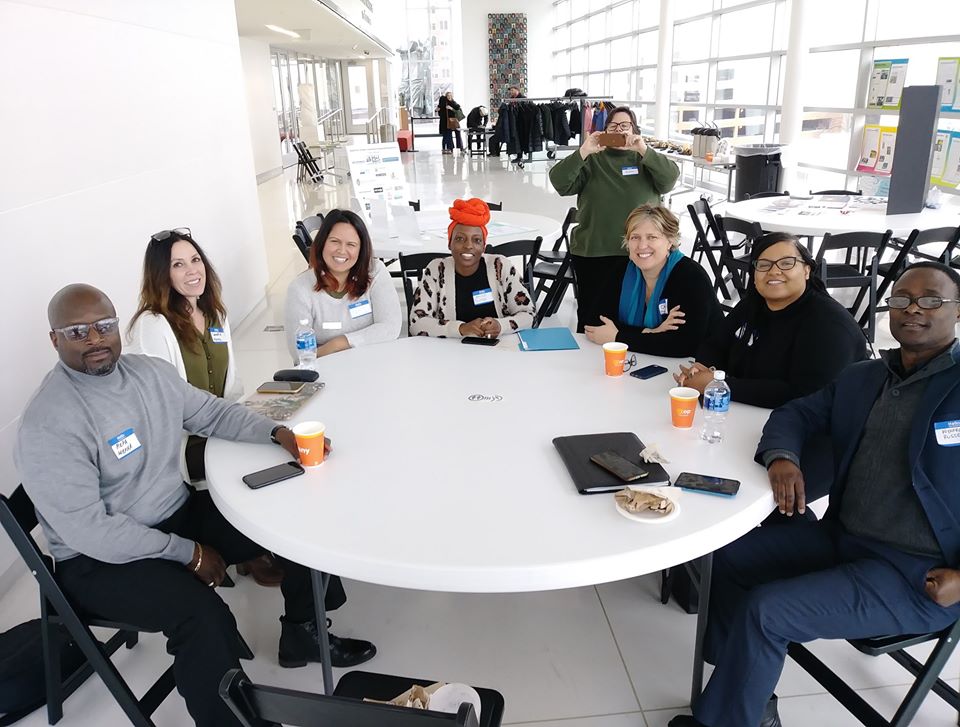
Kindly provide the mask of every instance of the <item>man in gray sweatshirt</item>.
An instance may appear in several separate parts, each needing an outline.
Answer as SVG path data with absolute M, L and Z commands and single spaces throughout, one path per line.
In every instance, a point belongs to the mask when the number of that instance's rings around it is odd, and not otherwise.
M 176 684 L 195 723 L 204 727 L 239 724 L 217 693 L 220 678 L 230 668 L 239 668 L 237 626 L 232 614 L 213 588 L 223 580 L 226 566 L 260 556 L 265 550 L 233 528 L 217 510 L 207 492 L 198 492 L 181 481 L 179 463 L 182 432 L 255 443 L 276 442 L 298 459 L 293 433 L 243 406 L 226 402 L 183 381 L 169 363 L 152 357 L 121 354 L 121 337 L 114 307 L 104 293 L 87 285 L 71 285 L 56 293 L 49 306 L 50 338 L 61 360 L 47 376 L 23 412 L 14 455 L 23 484 L 34 503 L 55 563 L 58 582 L 78 609 L 84 613 L 164 632 L 174 661 Z M 303 566 L 281 559 L 285 574 L 282 587 L 286 614 L 281 618 L 280 664 L 293 667 L 320 659 L 309 572 Z M 370 659 L 377 652 L 370 642 L 330 637 L 334 666 L 351 666 Z M 338 608 L 346 600 L 339 579 L 333 577 L 325 599 L 327 609 Z

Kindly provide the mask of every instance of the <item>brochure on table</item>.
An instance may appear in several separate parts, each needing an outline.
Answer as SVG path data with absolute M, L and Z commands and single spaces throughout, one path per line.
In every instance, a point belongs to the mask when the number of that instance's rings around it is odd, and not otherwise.
M 960 84 L 960 57 L 942 57 L 938 59 L 937 78 L 936 83 L 941 86 L 941 111 L 960 111 L 960 92 L 957 91 Z
M 373 217 L 376 209 L 385 212 L 389 205 L 407 205 L 408 193 L 398 143 L 394 141 L 385 143 L 350 146 L 346 147 L 353 186 L 354 196 L 370 221 Z
M 894 110 L 899 109 L 905 81 L 908 62 L 908 59 L 894 59 L 890 60 L 874 60 L 867 102 L 867 108 L 875 109 Z
M 931 182 L 935 185 L 953 189 L 960 187 L 960 131 L 951 131 L 939 130 L 936 135 L 934 145 L 934 150 L 931 168 Z
M 863 172 L 871 172 L 888 176 L 892 171 L 896 139 L 897 128 L 877 125 L 865 125 L 863 133 L 860 156 L 856 170 Z

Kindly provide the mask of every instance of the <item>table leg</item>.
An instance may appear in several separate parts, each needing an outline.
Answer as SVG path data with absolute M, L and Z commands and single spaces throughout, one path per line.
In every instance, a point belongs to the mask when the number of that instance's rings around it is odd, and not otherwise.
M 726 197 L 727 201 L 732 201 L 731 194 L 733 175 L 734 169 L 728 169 L 727 172 L 728 181 L 727 182 L 727 193 Z
M 708 620 L 709 603 L 712 574 L 712 553 L 708 553 L 700 559 L 700 574 L 698 594 L 698 606 L 694 656 L 693 675 L 691 689 L 691 709 L 702 693 L 704 664 L 703 657 L 703 646 Z
M 330 696 L 334 689 L 325 603 L 325 597 L 330 575 L 311 569 L 311 580 L 315 606 L 315 615 L 321 653 L 322 674 L 324 694 Z

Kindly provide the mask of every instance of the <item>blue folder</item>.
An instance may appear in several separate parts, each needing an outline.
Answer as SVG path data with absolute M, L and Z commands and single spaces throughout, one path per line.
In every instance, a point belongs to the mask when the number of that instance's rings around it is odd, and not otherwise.
M 517 334 L 520 341 L 519 348 L 523 351 L 538 351 L 579 349 L 579 345 L 570 330 L 565 327 L 557 327 L 553 328 L 542 328 L 522 330 Z

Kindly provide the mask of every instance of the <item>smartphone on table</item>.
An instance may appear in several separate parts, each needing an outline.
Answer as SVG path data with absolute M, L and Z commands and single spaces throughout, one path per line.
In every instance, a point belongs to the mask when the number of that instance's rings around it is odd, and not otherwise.
M 306 382 L 298 381 L 271 381 L 261 384 L 257 389 L 257 393 L 266 394 L 289 394 L 298 393 L 304 386 Z
M 667 372 L 669 370 L 661 365 L 652 364 L 631 372 L 629 375 L 632 377 L 645 380 Z
M 683 472 L 674 480 L 674 486 L 684 489 L 708 494 L 729 497 L 736 496 L 741 483 L 737 480 L 691 473 Z
M 600 453 L 595 454 L 590 457 L 591 461 L 614 475 L 625 482 L 634 482 L 650 475 L 648 471 L 631 462 L 612 450 L 608 450 Z
M 500 338 L 490 338 L 482 337 L 466 336 L 461 339 L 462 344 L 474 345 L 495 346 L 500 342 Z
M 242 481 L 251 489 L 258 489 L 294 477 L 304 474 L 304 468 L 297 462 L 291 461 L 286 463 L 248 474 L 242 477 Z
M 622 147 L 626 145 L 626 135 L 622 133 L 610 132 L 602 132 L 597 136 L 598 144 L 602 147 Z

